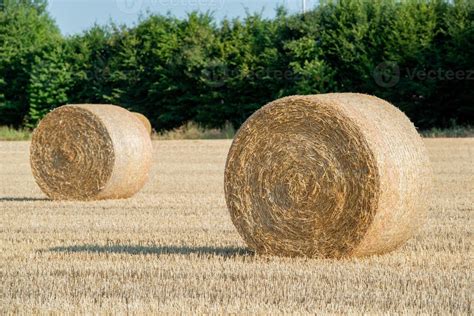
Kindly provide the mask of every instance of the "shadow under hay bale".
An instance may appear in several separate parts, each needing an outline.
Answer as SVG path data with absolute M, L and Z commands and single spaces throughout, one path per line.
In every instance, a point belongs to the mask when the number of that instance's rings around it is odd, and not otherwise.
M 122 245 L 74 245 L 76 246 L 56 247 L 48 249 L 48 251 L 55 252 L 75 253 L 79 252 L 94 253 L 119 253 L 136 255 L 137 254 L 174 255 L 188 255 L 211 256 L 231 257 L 238 256 L 246 256 L 254 254 L 247 249 L 234 247 L 204 247 L 182 246 L 144 246 Z
M 51 201 L 50 199 L 46 198 L 28 197 L 0 197 L 0 201 L 13 202 L 29 202 L 46 201 Z
M 250 248 L 261 254 L 326 258 L 356 257 L 385 253 L 398 247 L 410 238 L 423 221 L 427 206 L 427 200 L 431 179 L 431 169 L 424 145 L 414 126 L 405 115 L 388 102 L 372 96 L 350 93 L 336 93 L 319 95 L 286 97 L 270 103 L 253 114 L 240 128 L 229 151 L 225 173 L 225 189 L 227 204 L 233 221 L 238 231 Z

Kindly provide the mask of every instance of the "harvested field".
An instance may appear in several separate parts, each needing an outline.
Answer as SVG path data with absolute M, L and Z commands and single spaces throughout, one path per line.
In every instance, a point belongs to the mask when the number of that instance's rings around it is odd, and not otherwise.
M 33 181 L 28 160 L 28 142 L 0 142 L 0 266 L 1 283 L 0 312 L 105 312 L 120 313 L 159 312 L 170 313 L 185 312 L 272 313 L 298 312 L 309 313 L 431 313 L 472 314 L 473 259 L 472 250 L 474 219 L 474 138 L 460 139 L 425 139 L 434 170 L 434 189 L 427 221 L 419 233 L 399 250 L 383 256 L 345 260 L 321 260 L 294 258 L 256 257 L 250 254 L 233 226 L 226 208 L 223 189 L 224 164 L 231 141 L 154 141 L 154 164 L 150 180 L 143 190 L 131 199 L 93 202 L 60 202 L 47 200 Z

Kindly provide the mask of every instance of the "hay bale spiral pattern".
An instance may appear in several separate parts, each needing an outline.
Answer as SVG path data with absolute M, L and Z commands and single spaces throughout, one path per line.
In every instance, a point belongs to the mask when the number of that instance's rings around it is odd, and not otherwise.
M 430 166 L 422 140 L 407 117 L 392 105 L 378 98 L 366 95 L 349 93 L 305 96 L 293 96 L 280 99 L 266 105 L 251 116 L 238 131 L 228 155 L 225 173 L 225 187 L 226 199 L 233 223 L 250 248 L 258 253 L 286 256 L 302 256 L 322 258 L 337 258 L 385 253 L 398 247 L 412 235 L 421 222 L 427 207 L 427 194 L 430 184 Z
M 150 138 L 143 124 L 128 111 L 120 107 L 112 105 L 97 105 L 81 104 L 62 106 L 49 113 L 39 124 L 33 134 L 30 152 L 30 161 L 34 177 L 41 190 L 49 197 L 56 200 L 92 200 L 122 198 L 127 198 L 139 191 L 147 181 L 152 159 L 152 147 Z

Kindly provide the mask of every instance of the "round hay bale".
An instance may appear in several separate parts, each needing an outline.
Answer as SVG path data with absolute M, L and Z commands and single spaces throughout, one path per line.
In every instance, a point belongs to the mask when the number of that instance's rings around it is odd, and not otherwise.
M 152 147 L 150 138 L 144 126 L 128 111 L 120 107 L 112 105 L 101 105 L 82 104 L 78 105 L 68 105 L 57 108 L 45 116 L 33 133 L 30 151 L 30 160 L 33 174 L 38 185 L 47 196 L 56 200 L 92 200 L 122 198 L 128 198 L 140 190 L 147 181 L 152 159 Z
M 132 113 L 136 116 L 135 117 L 139 119 L 145 127 L 149 135 L 151 135 L 152 131 L 152 126 L 150 122 L 146 116 L 140 113 L 136 112 L 130 112 Z
M 245 122 L 236 135 L 227 158 L 225 174 L 225 189 L 226 199 L 233 223 L 250 248 L 261 254 L 323 258 L 357 257 L 384 253 L 395 249 L 411 237 L 422 221 L 427 207 L 427 197 L 431 181 L 431 169 L 424 145 L 413 125 L 403 113 L 386 101 L 369 95 L 349 93 L 285 97 L 268 104 L 256 112 Z

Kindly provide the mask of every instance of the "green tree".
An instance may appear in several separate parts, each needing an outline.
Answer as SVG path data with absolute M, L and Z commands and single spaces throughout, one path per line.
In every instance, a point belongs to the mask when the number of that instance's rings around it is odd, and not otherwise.
M 71 66 L 72 80 L 72 84 L 70 90 L 69 96 L 70 103 L 108 103 L 112 94 L 112 90 L 110 77 L 111 71 L 109 63 L 113 53 L 112 49 L 111 32 L 111 28 L 107 26 L 104 27 L 96 25 L 82 34 L 73 36 L 67 40 L 65 56 L 65 60 Z
M 6 0 L 3 4 L 0 14 L 0 125 L 12 125 L 19 126 L 25 119 L 29 111 L 28 97 L 26 92 L 30 79 L 30 75 L 36 54 L 42 51 L 45 46 L 53 45 L 62 39 L 58 29 L 45 10 L 46 2 L 38 0 L 34 1 Z
M 63 38 L 47 13 L 45 0 L 6 0 L 0 8 L 0 124 L 33 126 L 49 110 L 63 103 L 114 103 L 146 114 L 157 130 L 174 128 L 190 120 L 209 127 L 218 127 L 230 121 L 236 128 L 252 113 L 267 102 L 286 95 L 346 91 L 369 93 L 389 100 L 401 109 L 420 127 L 445 126 L 453 123 L 474 124 L 474 91 L 470 72 L 474 69 L 474 2 L 467 0 L 325 0 L 308 13 L 290 15 L 279 7 L 275 18 L 267 19 L 258 14 L 249 14 L 243 19 L 224 20 L 218 24 L 209 13 L 192 13 L 182 20 L 171 16 L 151 15 L 142 18 L 136 26 L 129 27 L 113 25 L 95 26 L 81 34 Z M 435 71 L 435 76 L 425 74 Z
M 71 73 L 69 64 L 65 63 L 64 53 L 60 46 L 55 46 L 50 50 L 46 50 L 40 55 L 35 55 L 33 63 L 28 88 L 28 95 L 29 109 L 26 127 L 35 127 L 41 118 L 47 114 L 52 109 L 58 106 L 63 105 L 68 102 L 68 94 L 71 84 Z
M 423 121 L 426 127 L 435 126 L 448 126 L 454 123 L 459 124 L 474 124 L 474 2 L 467 0 L 456 0 L 453 5 L 444 4 L 443 9 L 439 14 L 439 23 L 440 27 L 435 39 L 435 45 L 439 60 L 440 78 L 435 83 L 435 94 L 428 100 L 431 105 L 428 113 L 422 113 L 418 119 Z

